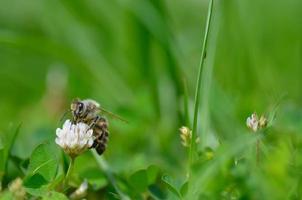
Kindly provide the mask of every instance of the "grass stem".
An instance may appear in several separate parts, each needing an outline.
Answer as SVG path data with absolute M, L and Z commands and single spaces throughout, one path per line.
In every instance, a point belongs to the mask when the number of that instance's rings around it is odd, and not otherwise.
M 202 50 L 199 67 L 198 75 L 197 79 L 195 95 L 194 112 L 193 124 L 192 133 L 192 140 L 189 151 L 189 163 L 191 167 L 193 163 L 196 150 L 196 143 L 194 142 L 196 138 L 197 134 L 197 127 L 198 115 L 200 100 L 201 79 L 202 75 L 202 71 L 204 64 L 204 63 L 206 56 L 206 52 L 207 48 L 208 38 L 210 27 L 212 16 L 213 4 L 213 0 L 210 0 L 208 10 L 207 20 L 206 23 L 204 36 L 203 41 Z
M 260 161 L 260 139 L 257 139 L 256 144 L 256 164 L 259 165 Z
M 187 81 L 184 77 L 183 81 L 183 85 L 184 97 L 183 104 L 184 102 L 183 108 L 184 106 L 184 114 L 185 126 L 190 127 L 191 127 L 189 113 L 189 99 L 188 90 Z

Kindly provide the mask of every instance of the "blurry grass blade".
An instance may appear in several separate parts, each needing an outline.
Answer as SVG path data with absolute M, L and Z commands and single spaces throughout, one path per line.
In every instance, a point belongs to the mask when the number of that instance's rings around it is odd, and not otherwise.
M 114 188 L 115 190 L 118 194 L 121 199 L 122 200 L 130 200 L 130 198 L 121 191 L 118 187 L 115 179 L 108 165 L 105 160 L 104 160 L 102 156 L 99 156 L 95 150 L 93 150 L 91 151 L 96 161 L 100 168 L 106 175 L 108 180 Z
M 0 150 L 0 189 L 3 177 L 6 173 L 8 161 L 8 159 L 10 155 L 10 153 L 16 138 L 20 130 L 21 126 L 21 124 L 20 123 L 14 131 L 9 131 L 4 134 L 2 139 L 2 147 Z
M 271 110 L 268 115 L 268 127 L 272 126 L 274 121 L 276 117 L 277 112 L 282 102 L 283 101 L 284 101 L 287 96 L 287 94 L 283 94 L 283 95 L 279 97 L 273 106 Z
M 185 122 L 185 126 L 190 127 L 191 127 L 189 112 L 189 99 L 188 90 L 187 81 L 184 77 L 183 79 L 183 83 L 184 99 L 183 101 L 184 105 L 183 104 L 184 108 L 184 114 Z
M 213 4 L 213 0 L 210 0 L 209 5 L 207 19 L 206 23 L 204 36 L 203 40 L 202 51 L 201 55 L 199 68 L 196 86 L 195 96 L 194 113 L 193 123 L 192 136 L 192 137 L 194 141 L 197 135 L 197 126 L 199 110 L 200 98 L 200 93 L 202 73 L 203 68 L 205 59 L 206 58 L 206 54 L 208 39 L 208 35 L 209 33 L 212 16 Z M 196 144 L 195 142 L 191 142 L 190 151 L 190 159 L 189 157 L 190 167 L 192 164 L 195 156 L 196 150 Z

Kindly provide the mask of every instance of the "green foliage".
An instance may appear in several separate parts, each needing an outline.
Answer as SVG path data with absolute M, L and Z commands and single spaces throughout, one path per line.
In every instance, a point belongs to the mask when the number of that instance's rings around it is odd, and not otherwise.
M 42 200 L 68 200 L 68 199 L 64 194 L 56 192 L 50 192 L 46 194 L 42 197 Z
M 94 190 L 98 190 L 102 188 L 103 188 L 108 185 L 108 182 L 106 178 L 102 172 L 97 168 L 88 168 L 84 171 L 79 173 L 81 180 L 85 180 L 86 179 L 91 186 L 92 186 Z
M 19 132 L 21 125 L 20 125 L 14 130 L 7 131 L 1 138 L 1 134 L 0 137 L 0 189 L 3 176 L 6 174 L 8 159 L 10 155 L 12 147 Z
M 137 191 L 138 193 L 142 193 L 142 192 L 146 191 L 146 190 L 148 186 L 148 176 L 146 170 L 138 170 L 140 171 L 136 171 L 135 173 L 131 175 L 129 179 L 129 183 L 132 185 L 133 189 Z
M 4 193 L 0 194 L 0 200 L 9 200 L 13 199 L 13 194 L 10 192 L 2 192 Z
M 55 149 L 53 144 L 48 143 L 44 143 L 44 144 L 39 145 L 33 152 L 30 158 L 27 174 L 24 180 L 24 187 L 26 188 L 27 192 L 33 195 L 40 196 L 44 194 L 48 191 L 47 186 L 50 182 L 54 181 L 54 178 L 57 172 L 58 164 L 57 150 Z
M 54 177 L 57 171 L 58 162 L 58 158 L 56 154 L 57 152 L 54 147 L 53 144 L 46 143 L 38 146 L 33 152 L 31 156 L 29 165 L 28 170 L 28 176 L 33 176 L 37 174 L 41 175 L 46 181 L 51 181 Z
M 214 0 L 211 22 L 207 33 L 206 29 L 208 8 L 211 1 L 155 0 L 117 0 L 105 1 L 89 0 L 83 1 L 49 0 L 42 1 L 0 0 L 0 7 L 0 174 L 0 199 L 12 199 L 20 187 L 26 190 L 27 199 L 67 199 L 86 180 L 88 184 L 86 200 L 101 199 L 170 199 L 301 199 L 302 142 L 301 43 L 302 0 L 255 0 L 251 1 L 233 0 Z M 76 158 L 69 182 L 64 185 L 70 159 L 55 143 L 55 129 L 61 126 L 60 118 L 69 107 L 71 100 L 76 97 L 96 99 L 105 109 L 126 118 L 128 124 L 107 116 L 110 134 L 107 149 L 102 157 L 93 152 L 87 152 Z M 256 133 L 249 131 L 245 124 L 246 120 L 254 111 L 268 118 L 268 127 Z M 199 139 L 199 143 L 192 143 L 191 160 L 188 154 L 191 150 L 181 145 L 178 129 L 187 125 Z M 18 177 L 23 185 L 11 186 Z M 22 122 L 22 127 L 10 126 Z
M 162 178 L 162 180 L 167 186 L 169 190 L 173 193 L 179 198 L 181 198 L 182 194 L 181 196 L 180 189 L 180 185 L 168 175 L 164 175 Z

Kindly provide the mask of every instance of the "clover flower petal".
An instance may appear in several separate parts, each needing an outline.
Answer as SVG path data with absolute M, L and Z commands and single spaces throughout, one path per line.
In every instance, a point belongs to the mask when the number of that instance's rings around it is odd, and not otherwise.
M 62 128 L 63 129 L 59 128 L 56 130 L 56 137 L 55 141 L 64 151 L 64 152 L 72 157 L 74 157 L 82 153 L 88 149 L 92 146 L 94 140 L 93 131 L 87 124 L 81 122 L 76 124 L 72 124 L 71 120 L 66 120 Z
M 251 129 L 255 132 L 259 129 L 259 125 L 258 116 L 256 113 L 253 113 L 249 118 L 248 116 L 246 123 L 247 127 Z

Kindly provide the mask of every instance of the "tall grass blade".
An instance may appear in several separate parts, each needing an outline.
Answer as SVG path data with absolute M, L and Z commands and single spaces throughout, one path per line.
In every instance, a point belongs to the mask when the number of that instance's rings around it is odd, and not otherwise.
M 203 41 L 202 50 L 200 61 L 199 69 L 196 87 L 195 95 L 194 114 L 193 122 L 192 135 L 192 141 L 196 141 L 195 140 L 197 133 L 197 127 L 198 115 L 200 100 L 200 94 L 202 71 L 206 57 L 206 53 L 208 40 L 208 35 L 209 33 L 212 16 L 213 4 L 213 0 L 210 0 L 208 11 L 207 19 L 205 28 L 205 32 Z M 196 144 L 195 142 L 191 142 L 190 148 L 189 159 L 190 167 L 194 161 L 194 159 L 196 151 Z

